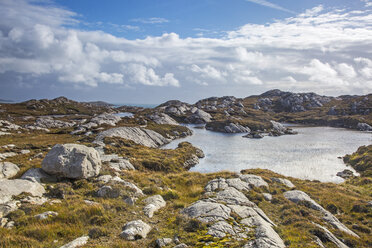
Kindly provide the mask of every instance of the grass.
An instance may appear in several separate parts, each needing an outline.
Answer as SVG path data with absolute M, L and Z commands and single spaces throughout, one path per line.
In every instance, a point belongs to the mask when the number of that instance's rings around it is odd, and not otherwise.
M 357 151 L 351 155 L 347 155 L 343 158 L 345 163 L 349 164 L 351 166 L 364 177 L 372 177 L 372 145 L 368 145 L 370 146 L 363 146 L 359 147 Z
M 115 137 L 111 138 L 105 138 L 106 148 L 106 153 L 110 154 L 114 153 L 124 157 L 130 158 L 130 162 L 139 170 L 149 170 L 156 171 L 177 172 L 182 171 L 190 169 L 183 164 L 190 159 L 197 154 L 197 149 L 189 143 L 187 142 L 180 143 L 176 149 L 164 149 L 152 148 L 138 145 L 131 141 L 120 138 Z

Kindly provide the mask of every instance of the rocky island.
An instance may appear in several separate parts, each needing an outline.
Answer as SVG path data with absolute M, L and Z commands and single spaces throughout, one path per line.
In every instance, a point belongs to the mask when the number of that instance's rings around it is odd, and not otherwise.
M 192 130 L 181 123 L 194 124 L 198 127 L 217 132 L 240 134 L 242 137 L 258 139 L 268 136 L 292 135 L 297 133 L 280 123 L 299 123 L 309 125 L 327 125 L 371 132 L 372 118 L 372 95 L 330 97 L 309 93 L 293 93 L 273 90 L 263 94 L 244 98 L 226 97 L 214 97 L 201 100 L 194 104 L 172 100 L 151 109 L 146 108 L 122 106 L 117 108 L 109 104 L 99 103 L 81 103 L 62 97 L 51 100 L 33 100 L 0 106 L 0 247 L 247 247 L 371 247 L 372 209 L 371 187 L 372 145 L 359 148 L 355 153 L 344 157 L 344 161 L 358 172 L 360 176 L 344 173 L 346 180 L 340 184 L 320 182 L 287 177 L 268 170 L 254 169 L 237 172 L 198 173 L 188 171 L 206 156 L 201 149 L 188 142 L 181 142 L 176 149 L 161 149 L 164 145 L 178 139 L 192 135 Z M 120 117 L 115 113 L 130 112 L 130 116 Z

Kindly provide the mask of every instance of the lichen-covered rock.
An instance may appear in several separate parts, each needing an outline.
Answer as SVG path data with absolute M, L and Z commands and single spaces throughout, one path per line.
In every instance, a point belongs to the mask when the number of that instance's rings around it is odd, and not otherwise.
M 146 205 L 143 210 L 146 216 L 150 218 L 152 218 L 154 213 L 160 209 L 166 206 L 166 202 L 164 200 L 162 196 L 158 195 L 154 195 L 145 199 L 144 202 Z
M 32 195 L 32 196 L 36 196 L 41 197 L 45 192 L 45 191 L 44 187 L 40 184 L 36 182 L 32 182 L 27 180 L 19 179 L 12 180 L 4 179 L 0 179 L 0 204 L 6 203 L 7 202 L 11 200 L 13 196 L 16 196 L 21 194 L 22 193 L 28 193 Z
M 146 238 L 148 233 L 151 231 L 151 227 L 146 223 L 141 220 L 137 220 L 127 223 L 123 228 L 123 230 L 119 237 L 121 237 L 127 240 L 131 241 L 139 239 Z
M 247 182 L 250 186 L 259 187 L 269 187 L 267 183 L 262 179 L 262 177 L 256 175 L 246 174 L 244 175 L 240 175 L 240 179 L 245 182 Z
M 221 190 L 225 189 L 229 186 L 224 178 L 216 178 L 218 179 L 214 179 L 208 182 L 204 189 L 207 192 L 213 192 L 217 190 Z
M 51 149 L 44 159 L 42 163 L 42 169 L 49 174 L 56 175 L 62 177 L 70 178 L 75 179 L 88 178 L 93 177 L 99 175 L 101 167 L 101 161 L 99 153 L 93 148 L 82 145 L 74 144 L 62 144 L 64 145 L 57 144 Z
M 225 221 L 220 221 L 214 224 L 210 227 L 208 229 L 207 235 L 210 235 L 214 237 L 221 238 L 225 237 L 227 235 L 235 235 L 235 232 L 233 228 L 230 224 Z
M 0 179 L 5 178 L 10 178 L 15 176 L 19 171 L 20 170 L 18 166 L 10 162 L 0 162 Z
M 204 222 L 212 222 L 229 219 L 230 215 L 230 211 L 231 212 L 230 208 L 229 208 L 222 204 L 213 202 L 209 202 L 201 200 L 194 203 L 190 206 L 182 210 L 182 213 L 191 218 L 196 218 Z
M 247 205 L 251 205 L 253 203 L 252 202 L 248 200 L 248 199 L 243 193 L 232 187 L 228 187 L 222 191 L 220 191 L 216 194 L 216 198 L 219 202 L 223 202 L 227 204 Z

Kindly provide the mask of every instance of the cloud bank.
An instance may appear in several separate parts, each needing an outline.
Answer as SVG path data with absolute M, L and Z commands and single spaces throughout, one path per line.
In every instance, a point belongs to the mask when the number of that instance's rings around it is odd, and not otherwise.
M 226 32 L 223 38 L 181 38 L 177 33 L 166 33 L 161 36 L 135 40 L 116 37 L 102 31 L 85 31 L 77 28 L 78 14 L 49 4 L 38 5 L 35 1 L 19 0 L 1 0 L 0 5 L 0 82 L 3 86 L 10 76 L 17 79 L 23 87 L 28 84 L 28 80 L 49 81 L 66 86 L 93 87 L 104 87 L 110 85 L 120 87 L 165 87 L 188 91 L 205 89 L 205 95 L 222 94 L 226 89 L 244 87 L 263 90 L 274 88 L 288 89 L 298 91 L 313 91 L 326 94 L 333 94 L 372 93 L 372 12 L 367 8 L 356 11 L 329 9 L 318 6 L 296 16 L 264 25 L 248 24 L 230 32 Z M 161 23 L 166 19 L 159 18 L 151 20 L 141 20 Z

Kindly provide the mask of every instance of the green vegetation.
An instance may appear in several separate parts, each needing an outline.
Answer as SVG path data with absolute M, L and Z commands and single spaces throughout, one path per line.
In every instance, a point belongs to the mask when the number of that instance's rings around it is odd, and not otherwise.
M 368 145 L 370 146 L 363 146 L 359 147 L 357 151 L 354 153 L 350 155 L 346 155 L 343 159 L 345 163 L 349 164 L 351 166 L 364 177 L 372 177 L 372 145 Z
M 106 153 L 110 154 L 114 153 L 124 157 L 130 158 L 130 162 L 139 170 L 148 170 L 157 171 L 176 172 L 183 171 L 189 169 L 190 167 L 185 165 L 185 162 L 191 159 L 198 154 L 198 149 L 192 146 L 190 143 L 186 142 L 180 143 L 176 149 L 165 149 L 151 148 L 135 144 L 134 142 L 119 138 L 115 137 L 113 138 L 105 138 L 106 148 Z

